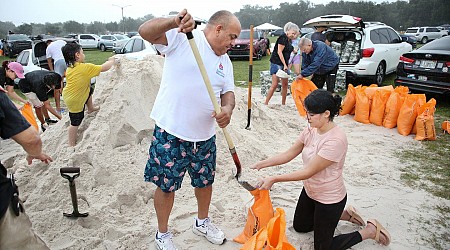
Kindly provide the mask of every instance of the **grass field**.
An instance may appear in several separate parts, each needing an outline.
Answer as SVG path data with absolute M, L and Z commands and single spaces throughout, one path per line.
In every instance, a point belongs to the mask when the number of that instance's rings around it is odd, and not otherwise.
M 407 184 L 415 187 L 424 189 L 435 195 L 450 200 L 450 162 L 449 158 L 450 152 L 450 134 L 444 134 L 440 128 L 443 121 L 450 120 L 450 99 L 437 96 L 431 96 L 437 99 L 435 118 L 437 137 L 437 141 L 422 141 L 423 150 L 419 151 L 411 149 L 397 152 L 401 157 L 405 163 L 402 178 Z M 247 83 L 249 79 L 249 64 L 248 60 L 233 60 L 235 81 L 238 87 L 247 87 Z M 98 50 L 85 50 L 86 62 L 97 64 L 101 64 L 114 54 L 111 52 L 102 52 Z M 259 85 L 259 71 L 268 70 L 270 65 L 269 60 L 270 56 L 265 56 L 260 60 L 253 60 L 253 85 Z M 383 85 L 394 85 L 395 73 L 387 76 L 383 82 Z M 0 57 L 0 61 L 11 60 L 6 57 Z M 276 37 L 270 37 L 271 43 L 276 42 Z M 239 82 L 245 82 L 242 86 Z M 450 212 L 447 210 L 447 217 Z

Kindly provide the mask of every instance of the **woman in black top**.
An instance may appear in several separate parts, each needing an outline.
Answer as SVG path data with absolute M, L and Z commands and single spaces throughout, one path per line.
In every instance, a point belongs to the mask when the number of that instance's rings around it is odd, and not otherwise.
M 287 94 L 288 82 L 288 76 L 290 73 L 288 69 L 289 59 L 290 55 L 294 48 L 291 43 L 294 38 L 299 31 L 299 27 L 295 24 L 291 22 L 285 23 L 284 29 L 285 33 L 280 36 L 277 40 L 272 54 L 270 60 L 270 73 L 272 77 L 272 84 L 267 94 L 265 102 L 266 106 L 268 104 L 274 92 L 278 85 L 280 78 L 276 74 L 278 70 L 282 70 L 287 74 L 287 78 L 281 78 L 282 90 L 281 89 L 282 99 L 282 105 L 286 105 L 285 104 Z
M 0 67 L 0 82 L 1 88 L 6 89 L 7 93 L 10 98 L 23 103 L 27 103 L 27 101 L 15 93 L 14 88 L 14 80 L 17 78 L 24 78 L 24 73 L 23 66 L 16 62 L 3 61 L 1 69 Z

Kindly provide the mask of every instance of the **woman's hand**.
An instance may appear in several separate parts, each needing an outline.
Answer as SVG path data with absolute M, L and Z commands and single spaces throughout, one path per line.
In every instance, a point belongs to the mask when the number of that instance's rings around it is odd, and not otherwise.
M 260 180 L 257 184 L 256 186 L 261 190 L 270 190 L 273 185 L 275 182 L 275 178 L 272 176 L 271 176 Z
M 250 169 L 254 169 L 259 170 L 263 168 L 262 163 L 261 165 L 261 161 L 259 162 L 258 162 L 254 164 L 251 166 L 250 165 Z

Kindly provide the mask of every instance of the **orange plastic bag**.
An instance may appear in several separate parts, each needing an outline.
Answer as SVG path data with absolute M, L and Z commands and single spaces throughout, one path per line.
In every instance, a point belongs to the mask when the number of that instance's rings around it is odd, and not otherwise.
M 254 203 L 248 210 L 248 214 L 246 223 L 243 232 L 232 240 L 236 242 L 243 244 L 251 237 L 255 234 L 262 228 L 266 226 L 270 219 L 274 216 L 272 203 L 269 194 L 269 190 L 262 190 L 256 189 L 250 192 L 254 197 Z
M 369 99 L 373 99 L 374 94 L 375 96 L 376 91 L 381 90 L 386 90 L 390 92 L 394 90 L 394 87 L 391 85 L 384 86 L 382 87 L 374 86 L 370 85 L 370 86 L 365 88 L 365 92 L 367 97 L 368 95 Z
M 416 111 L 417 115 L 419 114 L 419 110 L 426 102 L 426 98 L 425 94 L 410 94 L 417 97 L 417 101 L 418 105 L 416 105 Z M 417 132 L 416 124 L 414 121 L 414 124 L 410 133 L 411 134 L 416 134 Z
M 286 233 L 286 226 L 285 213 L 282 208 L 276 208 L 275 216 L 270 220 L 266 227 L 263 228 L 250 238 L 244 245 L 240 250 L 260 250 L 264 248 L 266 250 L 296 250 L 287 240 Z
M 382 126 L 387 101 L 392 91 L 383 89 L 378 89 L 373 96 L 369 119 L 371 123 L 378 126 Z
M 359 86 L 355 88 L 352 84 L 348 84 L 348 87 L 347 92 L 341 106 L 341 109 L 339 115 L 344 115 L 351 114 L 355 106 L 356 102 L 356 89 L 361 87 Z
M 417 116 L 416 123 L 417 131 L 416 135 L 415 140 L 436 140 L 436 135 L 434 121 L 434 116 L 436 101 L 433 97 L 425 104 L 419 109 L 419 115 Z
M 370 116 L 370 112 L 371 100 L 367 97 L 365 93 L 365 88 L 367 87 L 363 87 L 360 89 L 356 90 L 356 100 L 355 113 L 354 120 L 365 124 L 369 124 L 370 122 L 369 118 Z
M 444 131 L 444 133 L 446 133 L 450 134 L 450 121 L 444 121 L 441 126 Z
M 299 80 L 295 80 L 291 85 L 291 90 L 292 96 L 295 102 L 295 104 L 300 115 L 300 116 L 305 117 L 306 115 L 306 111 L 303 104 L 306 97 L 313 91 L 317 89 L 316 85 L 310 80 L 304 78 Z
M 400 86 L 395 89 L 394 90 L 389 97 L 386 103 L 385 112 L 383 120 L 383 126 L 387 128 L 393 128 L 397 126 L 397 121 L 398 117 L 401 107 L 403 104 L 405 97 L 408 93 L 404 91 L 409 89 L 406 87 Z
M 29 103 L 26 103 L 21 110 L 22 115 L 23 115 L 28 122 L 37 130 L 35 131 L 39 131 L 39 128 L 34 115 L 32 107 Z
M 417 96 L 412 95 L 408 95 L 403 103 L 399 112 L 399 115 L 397 121 L 397 129 L 399 133 L 400 134 L 406 136 L 410 134 L 414 125 L 415 121 L 417 117 L 417 109 L 418 103 Z

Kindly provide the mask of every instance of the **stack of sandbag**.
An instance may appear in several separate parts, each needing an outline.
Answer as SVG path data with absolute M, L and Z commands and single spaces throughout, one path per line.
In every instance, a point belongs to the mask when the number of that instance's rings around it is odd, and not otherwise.
M 409 90 L 407 87 L 399 86 L 394 89 L 391 85 L 378 88 L 375 84 L 368 87 L 360 85 L 356 87 L 349 83 L 347 93 L 342 104 L 340 115 L 354 114 L 354 120 L 366 124 L 371 123 L 378 126 L 383 126 L 387 128 L 393 128 L 397 127 L 398 132 L 403 135 L 416 134 L 416 140 L 435 140 L 434 116 L 434 112 L 436 101 L 432 98 L 427 104 L 425 94 L 408 94 Z
M 335 87 L 336 91 L 341 91 L 346 89 L 346 70 L 344 70 L 338 69 L 336 76 L 336 80 Z
M 359 57 L 359 44 L 358 42 L 350 41 L 346 41 L 340 57 L 340 62 L 343 63 L 355 63 L 358 61 Z

